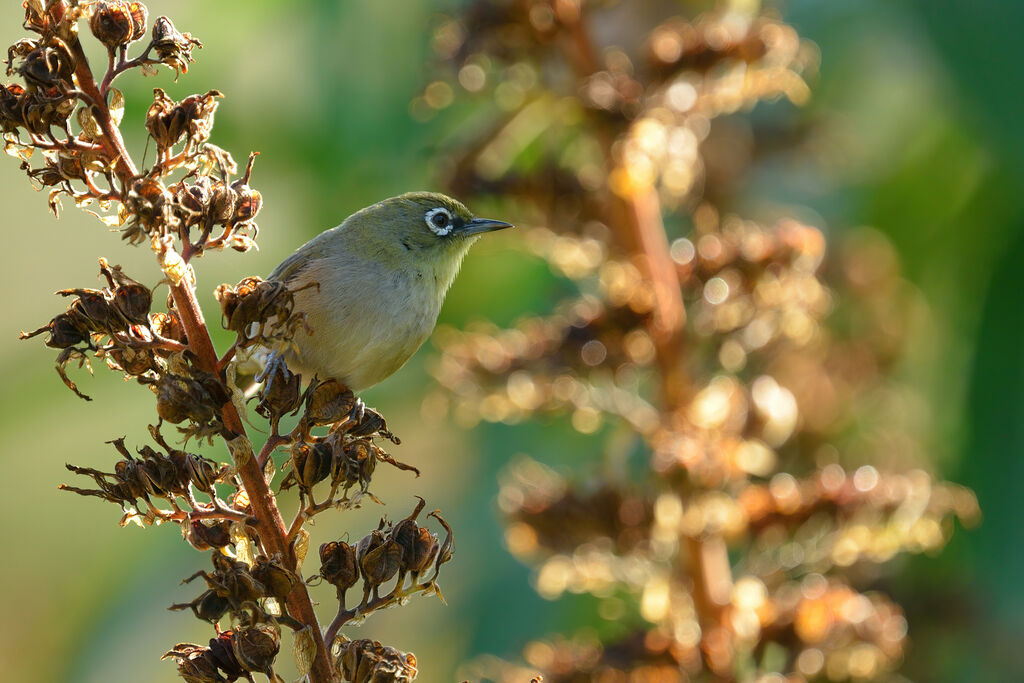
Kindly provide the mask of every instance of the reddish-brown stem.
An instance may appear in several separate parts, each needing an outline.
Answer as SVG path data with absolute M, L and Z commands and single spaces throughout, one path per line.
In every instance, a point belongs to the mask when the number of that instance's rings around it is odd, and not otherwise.
M 355 608 L 346 610 L 339 594 L 339 609 L 335 617 L 324 633 L 324 641 L 329 647 L 336 637 L 338 632 L 343 625 L 360 614 L 365 615 L 389 605 L 399 599 L 400 585 L 406 581 L 403 575 L 392 591 L 385 596 L 381 596 Z M 401 595 L 406 596 L 436 588 L 435 581 L 432 579 L 421 584 L 414 583 L 407 591 L 403 591 Z
M 666 412 L 672 414 L 685 404 L 688 389 L 682 366 L 684 350 L 682 336 L 686 313 L 678 278 L 663 223 L 659 198 L 655 186 L 645 184 L 628 187 L 613 196 L 618 220 L 612 224 L 621 247 L 639 257 L 651 283 L 655 306 L 648 329 L 655 346 L 663 405 Z M 708 634 L 721 625 L 726 603 L 721 599 L 722 585 L 731 587 L 732 581 L 726 545 L 720 536 L 706 538 L 687 538 L 689 571 L 694 583 L 694 602 L 703 633 Z M 566 32 L 565 51 L 580 84 L 600 69 L 579 5 L 568 0 L 553 0 L 553 7 Z M 603 131 L 601 121 L 595 123 L 610 176 L 621 167 L 613 149 L 611 136 Z
M 258 465 L 263 468 L 271 455 L 276 448 L 289 442 L 290 438 L 281 436 L 275 433 L 268 438 L 261 450 L 257 458 Z M 225 363 L 224 358 L 219 362 Z
M 250 445 L 245 451 L 234 453 L 236 467 L 250 501 L 264 550 L 269 554 L 279 553 L 293 569 L 297 564 L 294 550 L 287 541 L 286 529 L 276 502 Z M 112 120 L 106 101 L 99 91 L 80 41 L 73 39 L 70 46 L 76 58 L 76 79 L 81 90 L 92 102 L 92 113 L 103 134 L 101 142 L 114 162 L 115 171 L 124 186 L 128 186 L 139 173 L 126 150 L 119 130 Z M 211 372 L 217 371 L 218 358 L 192 285 L 186 279 L 169 285 L 176 309 L 185 329 L 189 347 L 196 356 L 198 368 Z M 318 635 L 320 628 L 304 583 L 299 581 L 287 599 L 287 608 L 291 615 Z M 311 683 L 329 683 L 333 680 L 332 667 L 322 640 L 317 639 L 317 653 L 309 674 Z M 222 419 L 226 430 L 232 438 L 245 437 L 245 429 L 234 405 L 228 401 L 222 408 Z

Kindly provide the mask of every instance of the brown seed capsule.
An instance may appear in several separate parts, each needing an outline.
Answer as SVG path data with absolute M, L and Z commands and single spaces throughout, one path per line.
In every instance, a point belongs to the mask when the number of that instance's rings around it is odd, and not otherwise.
M 187 338 L 183 325 L 175 313 L 172 311 L 166 313 L 162 312 L 152 313 L 150 316 L 150 328 L 157 334 L 164 338 L 180 342 L 181 343 L 187 343 Z
M 132 224 L 124 229 L 122 237 L 132 243 L 140 243 L 147 234 L 158 233 L 166 228 L 173 217 L 172 211 L 173 197 L 160 181 L 154 178 L 143 178 L 134 182 L 130 189 L 124 205 L 134 218 Z
M 164 659 L 173 657 L 178 662 L 178 675 L 187 683 L 221 683 L 225 681 L 218 670 L 216 662 L 212 657 L 208 648 L 185 644 L 180 644 L 173 650 L 165 654 L 162 658 Z
M 268 624 L 259 624 L 254 626 L 241 628 L 234 633 L 231 638 L 231 645 L 237 662 L 247 671 L 264 673 L 271 677 L 272 666 L 280 648 L 280 634 L 278 630 Z
M 156 360 L 156 355 L 152 349 L 136 349 L 126 346 L 113 348 L 106 352 L 108 365 L 113 369 L 123 371 L 126 375 L 139 376 L 149 372 L 159 373 L 163 368 Z
M 162 88 L 154 88 L 154 101 L 147 111 L 145 123 L 146 128 L 160 149 L 170 148 L 186 133 L 186 123 L 184 112 L 178 109 L 173 99 L 169 97 Z
M 183 610 L 187 608 L 191 609 L 196 617 L 201 620 L 216 624 L 230 610 L 230 602 L 226 597 L 219 595 L 214 589 L 208 589 L 193 601 L 189 603 L 172 604 L 168 609 L 174 611 Z
M 154 101 L 146 115 L 146 128 L 160 149 L 168 150 L 187 135 L 189 144 L 195 146 L 209 139 L 213 124 L 214 114 L 218 104 L 216 100 L 223 96 L 219 91 L 211 90 L 204 95 L 192 95 L 177 103 L 160 88 L 155 88 L 154 93 Z
M 25 55 L 22 63 L 18 70 L 29 85 L 43 88 L 56 87 L 63 90 L 71 87 L 76 61 L 66 43 L 58 37 L 53 36 L 38 47 Z
M 341 485 L 346 489 L 358 483 L 364 491 L 368 486 L 376 465 L 378 449 L 367 439 L 349 440 L 337 432 L 328 437 L 328 441 L 332 444 L 333 457 L 331 475 L 332 484 Z
M 154 22 L 152 34 L 152 46 L 160 61 L 180 72 L 187 73 L 189 63 L 194 61 L 191 54 L 193 48 L 203 46 L 200 42 L 187 33 L 181 33 L 174 26 L 170 19 L 165 16 L 161 16 Z
M 86 172 L 80 155 L 73 153 L 63 153 L 58 157 L 57 164 L 57 168 L 63 178 L 70 180 L 86 180 Z
M 231 524 L 227 520 L 208 524 L 200 520 L 196 519 L 191 521 L 188 527 L 187 539 L 190 544 L 198 550 L 202 551 L 214 548 L 223 548 L 232 544 L 230 530 Z
M 430 567 L 438 555 L 440 544 L 438 538 L 427 529 L 416 524 L 416 518 L 426 503 L 421 497 L 418 504 L 410 516 L 402 520 L 392 529 L 391 537 L 402 549 L 401 570 L 410 572 L 415 576 Z
M 214 462 L 200 455 L 174 451 L 171 455 L 181 457 L 183 461 L 178 467 L 183 467 L 187 476 L 187 481 L 191 482 L 198 490 L 212 496 L 214 492 L 214 484 L 220 481 L 228 466 L 216 467 Z
M 257 154 L 253 152 L 250 156 L 245 172 L 242 177 L 232 183 L 231 187 L 237 198 L 237 202 L 232 222 L 236 226 L 251 223 L 262 207 L 262 197 L 260 193 L 249 186 L 253 165 Z
M 268 596 L 267 589 L 251 575 L 248 565 L 243 562 L 233 560 L 216 551 L 212 556 L 214 568 L 213 575 L 201 570 L 186 578 L 182 583 L 188 583 L 201 576 L 210 588 L 229 600 L 236 609 L 248 602 L 254 602 L 260 598 Z
M 290 486 L 291 479 L 304 491 L 309 492 L 314 485 L 330 476 L 331 470 L 332 453 L 330 447 L 321 440 L 313 443 L 297 442 L 291 447 L 291 458 L 292 470 L 282 483 L 281 488 L 286 491 Z
M 368 586 L 373 588 L 375 596 L 380 584 L 384 583 L 394 577 L 401 567 L 402 555 L 402 548 L 392 539 L 379 530 L 375 530 L 361 540 L 357 546 L 357 557 L 362 574 Z
M 216 638 L 210 639 L 208 651 L 211 660 L 222 670 L 229 680 L 235 679 L 246 676 L 246 671 L 239 662 L 235 654 L 233 645 L 235 630 L 222 631 Z
M 350 435 L 358 437 L 361 436 L 370 436 L 378 434 L 388 439 L 397 445 L 401 443 L 401 440 L 389 431 L 385 420 L 379 412 L 369 407 L 364 407 L 361 415 L 357 424 L 349 430 Z
M 23 125 L 22 120 L 22 103 L 25 90 L 20 84 L 0 85 L 0 129 L 4 133 L 11 133 L 16 131 L 19 125 Z
M 271 374 L 265 378 L 262 386 L 258 394 L 259 401 L 254 410 L 258 414 L 270 420 L 273 429 L 277 432 L 277 426 L 282 416 L 297 411 L 301 403 L 301 375 L 296 375 L 289 370 L 283 362 L 273 366 Z
M 120 266 L 109 267 L 107 263 L 101 259 L 101 270 L 110 280 L 114 288 L 112 294 L 112 304 L 114 308 L 130 325 L 147 325 L 149 320 L 149 313 L 152 303 L 152 293 L 150 289 L 126 276 L 121 271 Z
M 409 683 L 414 680 L 417 674 L 417 659 L 412 653 L 404 653 L 390 647 L 383 646 L 380 642 L 367 639 L 351 641 L 341 635 L 334 666 L 340 670 L 343 680 L 353 683 Z
M 257 555 L 256 561 L 251 570 L 252 576 L 264 586 L 268 595 L 275 598 L 279 601 L 284 601 L 298 582 L 298 577 L 284 566 L 279 554 L 275 554 L 273 557 L 269 558 L 264 555 Z
M 47 167 L 36 169 L 30 169 L 27 163 L 22 164 L 22 169 L 26 171 L 28 176 L 39 183 L 41 187 L 50 187 L 55 186 L 64 182 L 64 178 L 60 174 L 55 165 L 48 161 Z
M 166 421 L 177 424 L 189 419 L 194 425 L 190 432 L 201 436 L 215 433 L 220 423 L 220 409 L 230 399 L 225 388 L 215 376 L 203 374 L 192 368 L 193 374 L 198 375 L 198 379 L 174 375 L 168 372 L 162 375 L 154 386 L 157 396 L 157 412 Z
M 109 49 L 128 44 L 141 38 L 145 33 L 147 10 L 145 6 L 137 2 L 99 2 L 93 9 L 93 13 L 90 19 L 90 28 L 94 36 Z
M 69 313 L 78 313 L 88 321 L 90 328 L 94 331 L 109 331 L 123 328 L 113 309 L 110 292 L 87 289 L 67 289 L 56 292 L 62 296 L 78 296 L 69 308 Z
M 204 222 L 210 209 L 212 198 L 211 181 L 209 177 L 205 176 L 192 185 L 179 184 L 175 192 L 175 206 L 178 217 L 189 228 Z
M 302 420 L 310 426 L 330 424 L 341 420 L 348 416 L 356 405 L 356 399 L 352 391 L 339 381 L 331 379 L 318 382 L 306 392 L 306 410 Z
M 227 224 L 233 217 L 238 199 L 236 194 L 230 186 L 223 181 L 218 180 L 212 185 L 211 192 L 210 215 L 214 222 L 218 224 Z
M 23 332 L 19 335 L 19 339 L 27 339 L 45 332 L 50 334 L 44 342 L 45 345 L 51 348 L 62 349 L 73 347 L 81 343 L 90 341 L 90 327 L 89 322 L 83 315 L 74 313 L 61 313 L 45 325 L 34 331 L 27 333 Z
M 321 562 L 320 575 L 329 583 L 341 591 L 345 591 L 358 581 L 359 575 L 356 558 L 356 548 L 343 541 L 333 541 L 321 545 L 319 551 Z

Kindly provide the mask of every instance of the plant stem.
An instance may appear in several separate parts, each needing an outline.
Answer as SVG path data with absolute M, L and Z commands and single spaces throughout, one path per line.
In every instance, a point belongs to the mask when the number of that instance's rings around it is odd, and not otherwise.
M 269 554 L 279 553 L 289 567 L 295 569 L 297 563 L 294 551 L 286 539 L 286 528 L 273 496 L 249 444 L 248 453 L 234 454 L 237 470 L 250 500 L 264 550 Z M 101 142 L 114 162 L 115 172 L 126 189 L 139 174 L 126 149 L 118 127 L 113 122 L 105 98 L 100 93 L 80 42 L 76 37 L 70 45 L 76 59 L 75 75 L 80 89 L 92 102 L 91 111 L 103 134 Z M 196 356 L 198 368 L 210 372 L 217 372 L 218 358 L 192 285 L 186 279 L 170 286 L 176 309 L 185 329 L 189 347 Z M 299 580 L 287 599 L 288 612 L 314 633 L 320 634 L 320 628 L 304 583 Z M 316 638 L 317 652 L 309 674 L 311 683 L 330 683 L 333 679 L 332 668 L 322 638 Z M 222 408 L 222 417 L 225 428 L 234 437 L 245 437 L 246 432 L 235 406 L 229 401 Z

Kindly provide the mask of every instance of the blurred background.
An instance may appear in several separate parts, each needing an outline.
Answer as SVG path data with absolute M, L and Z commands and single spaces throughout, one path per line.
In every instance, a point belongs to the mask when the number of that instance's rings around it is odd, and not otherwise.
M 937 474 L 976 491 L 985 521 L 972 531 L 958 531 L 938 556 L 899 557 L 885 588 L 908 613 L 910 643 L 902 673 L 912 681 L 1011 681 L 1024 679 L 1020 642 L 1024 627 L 1024 547 L 1017 490 L 1024 475 L 1024 334 L 1020 270 L 1024 257 L 1024 87 L 1016 43 L 1024 32 L 1024 5 L 962 1 L 793 0 L 768 4 L 820 50 L 820 70 L 810 77 L 811 102 L 785 115 L 815 127 L 818 154 L 781 157 L 743 178 L 748 204 L 801 207 L 801 216 L 835 240 L 866 225 L 889 237 L 926 313 L 915 325 L 897 374 L 923 396 L 924 445 Z M 177 583 L 210 560 L 184 546 L 173 528 L 119 528 L 113 505 L 57 493 L 66 461 L 97 467 L 111 462 L 107 440 L 124 435 L 138 439 L 153 410 L 148 392 L 100 368 L 93 378 L 71 371 L 93 402 L 86 404 L 66 390 L 51 369 L 53 352 L 16 338 L 64 309 L 54 290 L 96 282 L 96 257 L 105 256 L 148 285 L 156 284 L 150 252 L 131 248 L 68 202 L 58 223 L 48 214 L 45 194 L 32 192 L 13 158 L 0 165 L 0 199 L 8 246 L 0 253 L 5 312 L 0 344 L 4 489 L 0 504 L 0 527 L 8 552 L 0 570 L 8 597 L 0 624 L 0 669 L 10 681 L 173 681 L 174 666 L 157 658 L 176 641 L 206 641 L 208 627 L 165 606 L 193 598 L 197 591 Z M 409 103 L 436 77 L 431 49 L 432 28 L 454 3 L 410 3 L 400 0 L 354 3 L 260 0 L 238 3 L 152 0 L 149 17 L 167 14 L 206 44 L 186 76 L 125 77 L 127 143 L 139 159 L 145 146 L 141 120 L 157 85 L 177 99 L 214 88 L 225 93 L 212 140 L 243 160 L 250 149 L 261 151 L 252 182 L 264 195 L 259 252 L 212 254 L 196 263 L 207 318 L 215 318 L 214 286 L 268 271 L 296 246 L 366 204 L 411 189 L 434 188 L 446 141 L 458 135 L 458 118 L 443 110 L 427 117 Z M 498 472 L 521 451 L 559 469 L 585 465 L 592 449 L 561 423 L 464 428 L 420 408 L 433 382 L 426 370 L 436 353 L 428 344 L 400 373 L 363 397 L 384 412 L 404 443 L 391 452 L 424 472 L 415 483 L 403 471 L 377 471 L 373 491 L 388 504 L 321 521 L 313 531 L 313 547 L 348 530 L 358 539 L 383 514 L 405 516 L 417 492 L 443 511 L 456 531 L 457 557 L 441 578 L 448 606 L 427 598 L 373 617 L 352 633 L 417 653 L 424 681 L 454 680 L 459 665 L 485 652 L 514 658 L 531 639 L 579 627 L 593 613 L 583 595 L 546 602 L 531 589 L 531 572 L 504 551 L 497 507 Z M 521 315 L 547 312 L 566 286 L 509 231 L 482 240 L 467 260 L 442 312 L 442 323 L 459 327 L 483 318 L 505 326 Z M 20 2 L 0 3 L 0 44 L 22 38 Z M 495 217 L 517 221 L 514 205 Z

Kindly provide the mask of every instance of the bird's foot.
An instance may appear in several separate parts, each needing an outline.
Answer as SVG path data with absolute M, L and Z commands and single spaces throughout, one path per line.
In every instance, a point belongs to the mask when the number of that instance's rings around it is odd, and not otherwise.
M 286 371 L 287 367 L 279 351 L 273 351 L 268 356 L 264 367 L 254 378 L 256 383 L 266 382 L 263 391 L 264 394 L 269 393 L 275 376 Z
M 356 396 L 353 407 L 348 415 L 348 419 L 357 425 L 361 423 L 365 415 L 366 410 L 366 406 L 362 399 Z

